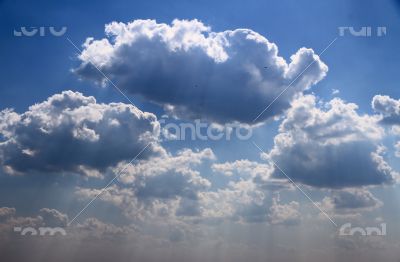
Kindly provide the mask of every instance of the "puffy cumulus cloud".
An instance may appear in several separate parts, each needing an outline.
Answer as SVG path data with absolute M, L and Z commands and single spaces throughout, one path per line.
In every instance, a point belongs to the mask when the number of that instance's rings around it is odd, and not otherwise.
M 285 171 L 287 175 L 297 182 L 317 187 L 335 188 L 352 187 L 367 185 L 374 185 L 394 182 L 394 178 L 397 174 L 385 161 L 383 155 L 385 150 L 378 144 L 384 135 L 384 130 L 376 123 L 380 120 L 377 116 L 359 115 L 356 111 L 358 107 L 352 103 L 346 103 L 340 99 L 336 98 L 320 106 L 316 106 L 316 99 L 312 94 L 300 98 L 294 102 L 286 117 L 279 127 L 279 133 L 274 139 L 274 146 L 272 150 L 263 156 L 268 160 L 272 160 Z M 279 169 L 275 169 L 271 177 L 285 178 Z
M 16 209 L 14 208 L 5 207 L 1 207 L 0 210 L 0 222 L 1 222 L 8 219 L 9 218 L 15 215 L 16 211 Z
M 209 204 L 205 206 L 210 207 L 209 214 L 211 217 L 228 218 L 234 221 L 249 223 L 262 223 L 267 221 L 268 213 L 267 201 L 268 203 L 267 193 L 260 190 L 256 184 L 251 180 L 241 180 L 237 182 L 231 182 L 227 188 L 205 195 L 203 201 L 206 199 Z M 213 205 L 209 205 L 211 201 Z
M 132 94 L 137 94 L 164 107 L 166 111 L 173 115 L 188 119 L 202 118 L 221 123 L 235 122 L 252 123 L 254 118 L 282 92 L 284 88 L 292 83 L 291 87 L 257 120 L 260 122 L 281 113 L 290 106 L 290 102 L 295 96 L 318 82 L 326 75 L 328 68 L 311 49 L 301 48 L 291 57 L 288 64 L 278 53 L 278 47 L 256 32 L 248 29 L 239 29 L 215 32 L 198 20 L 174 20 L 171 25 L 158 23 L 154 20 L 135 20 L 127 24 L 114 22 L 106 25 L 105 30 L 107 37 L 99 40 L 88 38 L 84 44 L 83 52 L 79 57 L 81 64 L 74 71 L 82 78 L 90 79 L 100 83 L 105 83 L 105 79 L 97 71 L 96 67 L 111 79 L 115 81 L 120 88 Z M 305 72 L 300 74 L 306 68 Z
M 247 160 L 248 159 L 242 159 L 232 162 L 216 163 L 211 166 L 212 171 L 216 173 L 220 173 L 228 177 L 233 181 L 232 176 L 237 176 L 239 179 L 248 178 L 254 181 L 260 189 L 271 191 L 275 191 L 285 189 L 291 189 L 293 185 L 284 179 L 278 179 L 271 177 L 274 169 L 272 165 L 265 164 Z
M 300 215 L 298 211 L 299 206 L 297 202 L 292 202 L 285 204 L 281 203 L 277 192 L 263 190 L 252 179 L 229 183 L 229 187 L 212 191 L 204 192 L 200 194 L 200 201 L 203 212 L 202 220 L 206 222 L 231 221 L 242 224 L 253 223 L 262 223 L 272 225 L 297 225 L 300 221 Z
M 374 110 L 382 115 L 382 123 L 387 124 L 389 124 L 400 125 L 400 100 L 396 100 L 388 96 L 376 95 L 375 97 L 374 95 L 372 102 L 372 106 Z
M 258 216 L 256 214 L 247 216 L 247 207 L 251 205 L 257 206 L 261 206 L 265 195 L 257 189 L 256 185 L 249 180 L 242 180 L 238 182 L 231 182 L 226 188 L 219 188 L 214 191 L 210 190 L 205 192 L 200 192 L 199 197 L 199 201 L 203 210 L 202 217 L 206 222 L 215 223 L 220 222 L 223 220 L 228 219 L 238 221 L 253 221 L 252 217 Z M 257 212 L 254 207 L 253 211 Z M 258 217 L 256 220 L 260 220 Z M 261 214 L 261 216 L 265 216 Z
M 201 212 L 198 201 L 199 199 L 199 192 L 203 192 L 210 188 L 211 184 L 206 178 L 202 177 L 200 172 L 194 168 L 208 161 L 215 160 L 215 156 L 211 149 L 207 148 L 200 151 L 195 151 L 188 149 L 181 150 L 174 155 L 168 154 L 148 160 L 139 161 L 137 164 L 126 167 L 124 173 L 118 178 L 121 183 L 120 187 L 114 186 L 110 187 L 102 193 L 101 199 L 122 208 L 127 216 L 135 217 L 139 218 L 153 215 L 170 216 L 192 216 L 199 215 Z M 95 197 L 101 190 L 85 188 L 80 188 L 77 192 L 78 195 L 86 199 Z M 123 162 L 118 165 L 124 165 Z
M 141 161 L 134 165 L 128 166 L 125 173 L 120 177 L 118 185 L 109 186 L 99 197 L 104 202 L 115 206 L 121 209 L 125 217 L 136 223 L 145 223 L 179 225 L 190 223 L 199 224 L 213 224 L 225 221 L 244 223 L 269 223 L 273 219 L 275 224 L 281 218 L 283 224 L 296 219 L 291 216 L 295 213 L 291 211 L 294 207 L 293 203 L 278 205 L 278 199 L 275 203 L 276 208 L 272 208 L 271 193 L 278 189 L 290 189 L 285 180 L 279 179 L 266 180 L 262 184 L 257 178 L 265 171 L 266 165 L 260 164 L 259 171 L 252 173 L 249 167 L 255 167 L 257 163 L 245 160 L 229 163 L 224 163 L 212 165 L 212 169 L 228 173 L 237 165 L 241 166 L 244 172 L 250 172 L 239 179 L 230 180 L 227 185 L 222 186 L 212 185 L 210 181 L 201 175 L 202 164 L 216 158 L 210 149 L 205 149 L 201 151 L 195 151 L 184 149 L 176 154 Z M 101 189 L 80 188 L 75 192 L 81 199 L 86 201 L 92 199 L 100 193 Z M 283 222 L 286 208 L 290 218 Z
M 295 201 L 293 201 L 287 204 L 280 204 L 279 201 L 279 196 L 274 198 L 273 197 L 273 202 L 270 208 L 269 207 L 270 212 L 268 216 L 269 216 L 269 220 L 271 224 L 278 225 L 296 225 L 300 223 L 301 221 L 301 216 L 299 210 L 299 203 Z
M 397 100 L 385 95 L 385 96 L 381 95 L 377 95 L 373 97 L 372 104 L 373 109 L 381 115 L 381 123 L 392 126 L 391 130 L 391 134 L 395 136 L 400 136 L 400 100 Z M 395 152 L 395 156 L 400 157 L 400 142 L 396 142 L 394 146 Z
M 67 225 L 68 221 L 68 216 L 55 209 L 43 208 L 41 210 L 40 208 L 39 214 L 43 219 L 44 223 L 48 226 L 57 227 L 64 227 Z
M 395 145 L 395 151 L 396 149 L 395 154 L 395 155 L 400 158 L 400 141 L 398 141 Z
M 245 175 L 249 175 L 253 177 L 260 176 L 268 176 L 271 172 L 272 171 L 270 166 L 266 164 L 263 164 L 252 161 L 250 161 L 246 159 L 241 159 L 243 160 L 237 160 L 233 162 L 217 163 L 212 165 L 211 169 L 215 172 L 221 173 L 227 176 L 233 176 L 234 174 Z
M 380 200 L 375 197 L 372 193 L 367 190 L 363 189 L 351 188 L 340 190 L 333 191 L 333 197 L 328 197 L 324 199 L 325 203 L 324 207 L 325 206 L 331 207 L 332 211 L 343 212 L 347 212 L 370 211 L 376 209 L 382 206 L 384 204 Z
M 191 199 L 196 199 L 198 190 L 203 190 L 211 186 L 211 183 L 206 179 L 202 177 L 199 171 L 192 169 L 206 161 L 215 160 L 215 155 L 211 149 L 207 148 L 200 151 L 194 151 L 190 149 L 179 150 L 176 155 L 167 154 L 163 156 L 146 161 L 139 162 L 137 165 L 132 165 L 127 168 L 123 177 L 121 177 L 121 181 L 132 185 L 135 189 L 136 196 L 141 199 L 156 198 L 173 198 L 179 196 L 185 197 Z
M 0 114 L 0 133 L 4 139 L 0 143 L 0 162 L 5 172 L 12 174 L 24 174 L 30 172 L 52 173 L 65 172 L 74 172 L 92 176 L 100 176 L 99 172 L 122 161 L 131 159 L 148 145 L 146 149 L 137 157 L 141 160 L 157 153 L 163 154 L 164 152 L 157 142 L 160 128 L 156 118 L 153 114 L 141 111 L 137 108 L 131 105 L 120 103 L 113 103 L 107 104 L 97 103 L 94 97 L 87 97 L 77 92 L 65 91 L 60 94 L 53 95 L 43 102 L 30 106 L 28 111 L 19 114 L 9 109 L 3 110 Z
M 392 125 L 391 132 L 392 134 L 398 136 L 400 136 L 400 126 L 398 126 L 394 125 L 393 127 Z
M 297 211 L 299 204 L 294 202 L 286 204 L 281 203 L 277 189 L 291 189 L 290 187 L 282 183 L 274 187 L 266 188 L 265 184 L 261 184 L 253 178 L 245 179 L 241 179 L 236 182 L 231 181 L 227 187 L 221 188 L 214 191 L 209 191 L 200 193 L 200 201 L 203 212 L 203 219 L 206 221 L 215 221 L 228 220 L 240 223 L 264 223 L 272 225 L 275 224 L 298 224 L 299 220 L 299 215 Z

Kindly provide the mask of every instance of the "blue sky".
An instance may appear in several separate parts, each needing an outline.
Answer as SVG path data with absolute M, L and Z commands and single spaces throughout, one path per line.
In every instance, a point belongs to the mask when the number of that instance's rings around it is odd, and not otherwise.
M 99 1 L 95 3 L 78 1 L 4 1 L 0 2 L 1 57 L 2 61 L 0 96 L 0 241 L 7 259 L 25 262 L 22 250 L 40 262 L 47 256 L 58 260 L 101 261 L 135 259 L 139 261 L 169 260 L 196 261 L 319 261 L 323 258 L 328 261 L 363 259 L 367 261 L 393 261 L 398 258 L 398 220 L 400 136 L 399 64 L 400 60 L 400 5 L 398 1 L 200 1 Z M 170 127 L 194 126 L 199 121 L 212 132 L 234 132 L 230 139 L 191 138 L 173 139 Z M 67 236 L 43 238 L 22 237 L 13 232 L 16 226 L 37 228 L 43 226 L 65 228 Z M 381 236 L 344 236 L 337 233 L 346 222 L 361 228 L 386 226 L 386 233 Z M 371 36 L 340 35 L 339 27 L 371 28 Z M 43 27 L 46 36 L 14 36 L 23 27 Z M 49 27 L 68 28 L 63 36 L 50 35 Z M 240 139 L 236 130 L 250 131 L 250 139 Z M 377 28 L 385 28 L 386 34 L 378 37 Z

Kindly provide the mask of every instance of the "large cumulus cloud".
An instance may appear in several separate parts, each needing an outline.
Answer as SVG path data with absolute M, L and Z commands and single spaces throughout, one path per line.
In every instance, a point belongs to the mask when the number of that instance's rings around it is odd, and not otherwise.
M 30 172 L 46 173 L 73 172 L 96 176 L 108 167 L 113 166 L 124 160 L 130 160 L 148 145 L 138 159 L 146 158 L 150 155 L 164 152 L 157 142 L 159 131 L 159 124 L 154 114 L 143 112 L 131 105 L 116 103 L 105 104 L 97 103 L 94 97 L 87 97 L 77 92 L 65 91 L 60 94 L 53 95 L 44 102 L 30 106 L 28 111 L 20 114 L 9 109 L 3 110 L 0 114 L 0 133 L 3 137 L 0 146 L 0 162 L 5 172 L 12 174 L 22 174 Z
M 294 181 L 317 187 L 339 188 L 346 187 L 392 183 L 397 173 L 383 160 L 384 148 L 379 144 L 385 132 L 378 124 L 379 118 L 375 116 L 359 115 L 356 111 L 358 105 L 347 103 L 340 99 L 336 98 L 327 103 L 317 106 L 315 96 L 309 95 L 300 98 L 293 103 L 293 107 L 289 110 L 286 118 L 280 126 L 279 133 L 274 140 L 274 148 L 264 156 L 278 164 Z M 271 177 L 285 177 L 280 170 L 276 169 Z
M 328 69 L 312 49 L 301 48 L 292 56 L 289 64 L 279 55 L 277 46 L 258 33 L 248 29 L 239 29 L 215 32 L 197 20 L 174 20 L 171 25 L 158 23 L 154 20 L 136 20 L 127 24 L 114 22 L 105 26 L 107 37 L 99 40 L 88 38 L 84 44 L 84 49 L 79 58 L 82 64 L 74 70 L 80 77 L 93 80 L 100 83 L 105 83 L 103 75 L 98 72 L 94 65 L 116 83 L 118 87 L 132 94 L 137 94 L 164 107 L 169 113 L 186 118 L 203 118 L 222 123 L 236 121 L 249 123 L 289 85 L 293 82 L 292 86 L 256 121 L 261 121 L 281 113 L 289 107 L 291 101 L 295 96 L 318 82 L 325 76 Z

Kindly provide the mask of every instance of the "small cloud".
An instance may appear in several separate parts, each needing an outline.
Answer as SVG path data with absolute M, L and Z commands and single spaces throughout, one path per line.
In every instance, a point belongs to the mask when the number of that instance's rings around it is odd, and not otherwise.
M 335 95 L 336 95 L 340 93 L 340 90 L 336 89 L 332 89 L 332 93 L 330 94 Z

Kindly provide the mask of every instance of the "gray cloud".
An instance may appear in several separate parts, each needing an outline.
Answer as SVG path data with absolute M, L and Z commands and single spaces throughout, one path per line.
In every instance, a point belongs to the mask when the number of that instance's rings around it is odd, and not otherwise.
M 210 148 L 199 151 L 194 151 L 187 149 L 180 151 L 175 155 L 167 154 L 160 157 L 154 157 L 149 160 L 143 160 L 134 165 L 127 166 L 124 173 L 118 180 L 121 182 L 121 186 L 110 186 L 101 196 L 102 200 L 120 207 L 128 218 L 146 217 L 146 219 L 151 219 L 160 216 L 164 217 L 171 216 L 197 216 L 201 215 L 199 203 L 199 193 L 207 190 L 212 185 L 209 181 L 201 176 L 200 172 L 194 168 L 207 161 L 214 160 L 215 156 Z M 79 188 L 76 193 L 84 199 L 90 199 L 97 195 L 101 189 Z M 126 164 L 121 163 L 115 169 Z
M 270 177 L 274 169 L 272 165 L 260 163 L 254 161 L 250 161 L 246 159 L 241 159 L 233 162 L 217 163 L 212 165 L 211 167 L 214 172 L 222 174 L 226 176 L 230 177 L 232 182 L 235 178 L 231 177 L 234 176 L 238 179 L 242 179 L 246 176 L 256 183 L 261 189 L 269 191 L 277 191 L 285 189 L 289 189 L 293 186 L 285 179 L 277 179 Z
M 396 100 L 388 96 L 377 95 L 373 97 L 372 104 L 373 109 L 377 112 L 381 114 L 381 123 L 387 125 L 392 125 L 391 133 L 396 136 L 400 136 L 400 100 Z M 394 146 L 395 152 L 394 152 L 396 157 L 400 157 L 400 141 L 397 141 Z
M 31 217 L 29 216 L 17 216 L 15 208 L 1 207 L 0 210 L 0 241 L 8 241 L 12 239 L 18 239 L 22 232 L 13 231 L 15 227 L 23 228 L 30 227 L 38 232 L 40 227 L 56 227 L 65 228 L 68 220 L 68 215 L 64 214 L 57 210 L 48 208 L 42 208 L 37 215 Z M 28 232 L 27 235 L 28 237 L 33 232 Z
M 296 225 L 300 223 L 301 221 L 301 216 L 299 210 L 299 203 L 295 201 L 293 201 L 287 204 L 280 204 L 279 201 L 279 194 L 278 197 L 273 198 L 273 202 L 269 209 L 270 210 L 269 215 L 269 220 L 271 224 L 278 225 Z
M 137 223 L 168 223 L 172 225 L 192 223 L 213 224 L 224 221 L 251 223 L 263 223 L 291 225 L 299 224 L 298 202 L 284 204 L 276 197 L 270 197 L 270 193 L 278 194 L 275 190 L 284 189 L 292 190 L 283 179 L 267 179 L 269 166 L 245 160 L 211 165 L 213 170 L 230 176 L 235 169 L 243 175 L 240 179 L 230 180 L 227 186 L 213 188 L 209 180 L 202 177 L 198 167 L 202 164 L 215 158 L 211 150 L 194 151 L 186 149 L 175 154 L 141 161 L 126 168 L 126 172 L 119 178 L 120 184 L 111 186 L 101 194 L 100 199 L 105 202 L 119 207 L 128 219 Z M 79 188 L 76 193 L 83 199 L 90 199 L 98 195 L 101 189 Z
M 4 136 L 4 141 L 0 143 L 0 162 L 5 172 L 11 174 L 24 174 L 30 172 L 47 173 L 70 172 L 84 174 L 90 176 L 100 176 L 99 172 L 110 166 L 114 166 L 121 161 L 131 159 L 143 149 L 147 144 L 152 143 L 137 159 L 142 159 L 163 151 L 157 141 L 159 133 L 159 125 L 154 114 L 143 112 L 131 105 L 119 103 L 101 104 L 96 102 L 94 97 L 85 97 L 79 92 L 65 91 L 60 94 L 53 95 L 43 102 L 29 107 L 28 111 L 20 114 L 8 109 L 2 111 L 0 115 L 0 134 Z
M 217 163 L 212 165 L 211 169 L 215 172 L 221 173 L 229 177 L 235 175 L 233 174 L 240 175 L 241 177 L 248 176 L 254 177 L 261 176 L 268 177 L 272 171 L 272 167 L 266 164 L 259 163 L 245 159 L 240 159 L 242 160 L 237 160 L 233 162 Z
M 48 240 L 58 242 L 56 241 L 62 240 L 62 244 L 70 244 L 74 242 L 99 240 L 102 241 L 112 240 L 112 241 L 132 239 L 139 236 L 139 233 L 133 225 L 123 225 L 107 224 L 96 218 L 87 218 L 81 223 L 75 223 L 67 226 L 68 219 L 67 215 L 55 209 L 45 208 L 40 209 L 38 213 L 31 216 L 18 216 L 15 212 L 15 208 L 0 207 L 0 212 L 7 210 L 14 210 L 8 215 L 8 219 L 3 221 L 0 220 L 0 246 L 5 245 L 21 245 L 21 247 L 26 244 L 35 244 L 35 241 L 44 241 Z M 15 226 L 23 229 L 29 227 L 37 231 L 44 227 L 49 228 L 60 228 L 64 230 L 65 234 L 54 234 L 48 238 L 42 237 L 39 235 L 31 235 L 31 230 L 22 236 L 20 232 L 14 230 Z M 143 235 L 140 236 L 144 239 Z
M 55 209 L 43 208 L 41 210 L 40 208 L 39 215 L 43 218 L 43 222 L 47 225 L 45 226 L 58 227 L 64 227 L 67 225 L 68 221 L 68 217 L 67 215 L 62 213 Z
M 337 188 L 381 184 L 394 182 L 394 178 L 397 174 L 386 162 L 383 157 L 384 151 L 379 142 L 384 135 L 384 131 L 377 123 L 379 118 L 374 116 L 360 115 L 356 112 L 357 106 L 351 103 L 346 103 L 337 97 L 319 108 L 316 104 L 316 97 L 309 95 L 300 98 L 293 103 L 293 107 L 288 112 L 286 118 L 280 126 L 279 133 L 274 140 L 274 147 L 269 153 L 264 155 L 265 159 L 270 159 L 277 163 L 294 181 L 317 187 Z M 276 168 L 271 177 L 282 178 L 286 177 Z
M 373 97 L 372 104 L 373 109 L 377 112 L 381 114 L 382 114 L 382 123 L 386 124 L 395 125 L 400 125 L 400 100 L 396 100 L 388 96 L 377 95 Z
M 14 208 L 5 207 L 1 207 L 0 210 L 0 222 L 2 222 L 6 220 L 15 215 L 16 209 Z
M 135 194 L 139 199 L 158 198 L 163 198 L 167 199 L 179 196 L 191 199 L 197 199 L 197 191 L 206 189 L 211 185 L 209 181 L 201 176 L 199 171 L 192 169 L 208 160 L 215 160 L 215 155 L 211 149 L 207 148 L 200 151 L 195 151 L 188 149 L 181 150 L 174 155 L 169 154 L 146 161 L 140 162 L 136 165 L 128 167 L 123 177 L 121 177 L 121 181 L 127 184 L 131 184 L 134 188 Z
M 190 119 L 203 118 L 222 123 L 237 121 L 249 123 L 293 81 L 297 79 L 291 86 L 258 120 L 259 122 L 281 113 L 289 107 L 291 101 L 295 96 L 318 82 L 326 75 L 328 68 L 311 49 L 301 48 L 292 56 L 289 64 L 278 54 L 278 47 L 259 34 L 249 29 L 239 29 L 220 32 L 215 32 L 197 20 L 174 20 L 171 25 L 159 23 L 153 20 L 136 20 L 127 24 L 114 22 L 107 24 L 105 30 L 108 37 L 100 40 L 87 39 L 82 53 L 79 57 L 81 64 L 75 71 L 80 77 L 105 84 L 104 78 L 91 63 L 95 64 L 104 74 L 115 81 L 120 88 L 132 94 L 137 94 L 164 107 L 171 114 Z M 298 77 L 307 66 L 307 70 Z
M 395 154 L 395 155 L 400 158 L 400 141 L 398 141 L 395 145 L 395 151 L 396 149 Z
M 356 189 L 351 188 L 347 189 L 341 190 L 333 192 L 333 196 L 331 199 L 333 206 L 336 210 L 351 210 L 355 211 L 360 210 L 360 211 L 364 210 L 366 211 L 374 209 L 382 206 L 383 204 L 381 201 L 374 197 L 372 193 L 366 190 L 362 189 Z

